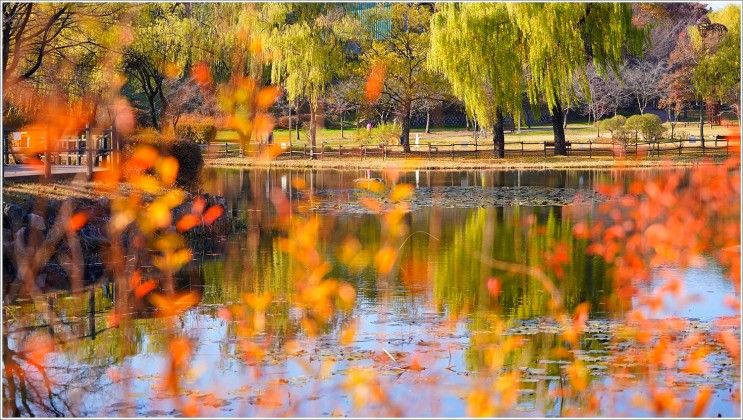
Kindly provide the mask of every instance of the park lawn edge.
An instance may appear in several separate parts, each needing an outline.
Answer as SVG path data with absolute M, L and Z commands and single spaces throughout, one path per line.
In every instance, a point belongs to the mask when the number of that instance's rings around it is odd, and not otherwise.
M 367 169 L 371 170 L 382 169 L 427 170 L 509 170 L 594 169 L 635 169 L 689 167 L 703 165 L 718 165 L 725 157 L 723 156 L 708 157 L 686 157 L 679 159 L 613 159 L 564 157 L 500 159 L 468 159 L 456 158 L 452 159 L 370 158 L 328 158 L 311 160 L 307 158 L 295 159 L 269 159 L 238 157 L 205 159 L 205 167 L 230 169 L 241 168 L 307 169 Z

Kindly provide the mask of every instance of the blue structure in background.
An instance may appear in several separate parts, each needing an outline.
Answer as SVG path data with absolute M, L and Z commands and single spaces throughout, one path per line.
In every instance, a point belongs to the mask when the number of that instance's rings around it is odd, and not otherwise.
M 391 22 L 388 20 L 379 20 L 371 21 L 368 17 L 370 10 L 376 7 L 381 7 L 385 9 L 390 9 L 390 3 L 364 3 L 358 2 L 356 3 L 350 3 L 346 4 L 347 9 L 358 17 L 362 24 L 371 30 L 375 38 L 379 39 L 384 37 L 391 31 Z

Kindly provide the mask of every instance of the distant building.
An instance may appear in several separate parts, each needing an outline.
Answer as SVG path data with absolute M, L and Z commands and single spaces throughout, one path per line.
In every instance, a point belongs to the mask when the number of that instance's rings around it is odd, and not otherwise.
M 390 9 L 390 3 L 367 3 L 357 2 L 355 3 L 347 3 L 345 6 L 349 12 L 354 14 L 358 17 L 362 24 L 368 28 L 373 34 L 375 38 L 383 38 L 391 31 L 391 22 L 388 20 L 372 20 L 368 18 L 370 10 L 376 7 L 381 7 L 385 9 Z

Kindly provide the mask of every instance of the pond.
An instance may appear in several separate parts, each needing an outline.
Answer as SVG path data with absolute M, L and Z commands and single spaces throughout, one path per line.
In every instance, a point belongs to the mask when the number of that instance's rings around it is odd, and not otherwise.
M 241 228 L 226 237 L 204 239 L 195 248 L 194 261 L 179 275 L 179 287 L 199 291 L 201 302 L 178 318 L 175 328 L 192 341 L 192 353 L 181 396 L 173 399 L 158 392 L 169 360 L 163 355 L 168 346 L 161 319 L 144 313 L 134 319 L 131 335 L 106 325 L 111 303 L 99 289 L 84 299 L 60 296 L 54 301 L 60 315 L 57 330 L 78 328 L 89 337 L 66 344 L 47 359 L 47 370 L 54 379 L 49 385 L 30 369 L 24 381 L 3 379 L 5 404 L 15 407 L 15 415 L 142 416 L 180 415 L 178 398 L 198 401 L 203 416 L 291 415 L 296 416 L 366 415 L 465 416 L 473 399 L 471 392 L 491 376 L 492 343 L 508 336 L 523 337 L 503 364 L 522 373 L 515 408 L 499 414 L 522 416 L 560 416 L 585 403 L 586 395 L 559 396 L 565 382 L 564 361 L 553 351 L 560 346 L 559 328 L 549 316 L 550 296 L 540 282 L 526 272 L 497 270 L 494 260 L 526 267 L 550 267 L 550 256 L 564 251 L 568 257 L 558 282 L 563 304 L 570 313 L 585 301 L 591 306 L 585 334 L 573 356 L 586 364 L 593 385 L 607 392 L 598 396 L 598 413 L 620 416 L 646 416 L 654 413 L 631 402 L 644 389 L 608 375 L 610 354 L 621 349 L 611 340 L 623 317 L 637 302 L 620 298 L 608 273 L 609 264 L 588 252 L 589 242 L 572 234 L 576 224 L 605 217 L 597 209 L 608 200 L 594 188 L 601 182 L 622 184 L 647 175 L 650 171 L 608 170 L 536 171 L 429 171 L 210 169 L 204 174 L 203 191 L 226 197 L 226 214 Z M 328 276 L 353 284 L 357 296 L 351 308 L 334 313 L 314 338 L 307 335 L 292 304 L 295 261 L 282 251 L 276 194 L 294 203 L 304 215 L 317 215 L 322 221 L 317 242 L 318 251 L 332 264 Z M 354 237 L 364 248 L 377 249 L 385 242 L 383 221 L 365 207 L 353 180 L 378 179 L 387 185 L 408 183 L 415 187 L 409 210 L 401 219 L 407 230 L 390 273 L 380 276 L 371 264 L 355 268 L 344 259 L 342 250 Z M 660 316 L 684 317 L 693 330 L 709 331 L 716 320 L 738 314 L 723 303 L 735 290 L 721 268 L 710 261 L 705 267 L 679 271 L 688 302 L 667 301 Z M 270 293 L 272 301 L 266 314 L 264 332 L 256 337 L 266 351 L 258 361 L 251 361 L 238 337 L 241 328 L 223 308 L 243 301 L 246 293 Z M 688 377 L 690 399 L 695 384 L 710 384 L 714 390 L 709 411 L 710 415 L 739 416 L 731 391 L 740 381 L 736 367 L 722 351 L 712 351 L 708 357 L 715 374 Z M 25 325 L 13 322 L 32 310 L 28 304 L 7 308 L 5 346 L 12 350 Z M 72 315 L 75 307 L 92 303 L 95 310 L 89 320 Z M 373 401 L 378 392 L 384 393 L 384 408 Z M 660 281 L 649 281 L 643 288 L 660 287 Z M 283 349 L 288 345 L 297 346 L 291 357 Z M 291 188 L 299 182 L 307 186 L 300 192 Z M 354 332 L 341 346 L 339 338 Z

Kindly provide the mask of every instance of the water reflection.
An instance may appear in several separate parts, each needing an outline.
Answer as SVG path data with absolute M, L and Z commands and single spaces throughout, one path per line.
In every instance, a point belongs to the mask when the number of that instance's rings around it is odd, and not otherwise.
M 393 402 L 404 408 L 404 413 L 422 416 L 464 416 L 465 404 L 459 392 L 485 373 L 491 346 L 513 327 L 527 336 L 518 351 L 508 356 L 507 365 L 523 367 L 523 380 L 516 413 L 551 416 L 564 414 L 566 404 L 580 405 L 583 401 L 566 401 L 551 394 L 565 382 L 555 350 L 562 342 L 543 318 L 548 312 L 549 297 L 538 282 L 525 274 L 504 273 L 487 264 L 489 259 L 549 268 L 546 256 L 560 249 L 569 255 L 568 263 L 545 273 L 560 285 L 565 307 L 571 310 L 582 302 L 590 302 L 593 326 L 580 346 L 586 357 L 599 360 L 609 354 L 607 333 L 612 320 L 629 308 L 615 296 L 605 262 L 586 253 L 587 242 L 571 235 L 575 222 L 594 218 L 595 205 L 444 208 L 436 206 L 418 209 L 404 216 L 411 233 L 402 245 L 398 262 L 390 275 L 380 279 L 371 267 L 356 271 L 337 261 L 336 250 L 349 235 L 358 238 L 367 248 L 375 249 L 381 244 L 380 221 L 375 215 L 324 213 L 319 247 L 333 265 L 330 276 L 345 279 L 357 287 L 357 304 L 350 312 L 338 314 L 318 340 L 307 340 L 292 307 L 291 259 L 280 250 L 272 195 L 277 188 L 291 201 L 300 199 L 292 189 L 293 179 L 303 179 L 312 197 L 328 190 L 348 191 L 344 199 L 353 200 L 350 188 L 356 178 L 379 178 L 388 183 L 411 183 L 420 188 L 454 187 L 552 187 L 591 191 L 597 182 L 627 182 L 638 173 L 623 171 L 416 171 L 400 173 L 396 180 L 381 170 L 209 170 L 204 176 L 204 191 L 226 197 L 227 211 L 244 228 L 237 234 L 195 243 L 195 259 L 179 274 L 179 288 L 200 291 L 201 303 L 181 318 L 176 328 L 195 343 L 192 378 L 186 379 L 191 389 L 214 396 L 206 416 L 370 414 L 355 412 L 340 383 L 351 366 L 372 366 L 388 379 Z M 100 289 L 85 298 L 56 296 L 45 302 L 9 307 L 4 337 L 4 399 L 11 415 L 176 415 L 174 403 L 151 392 L 160 385 L 166 343 L 160 321 L 146 308 L 139 308 L 131 335 L 107 326 L 105 314 L 112 304 Z M 245 293 L 269 293 L 274 297 L 266 321 L 265 339 L 273 338 L 262 375 L 283 381 L 284 404 L 268 409 L 256 403 L 257 390 L 249 381 L 253 367 L 240 357 L 235 324 L 217 316 L 219 307 L 241 301 Z M 84 340 L 72 340 L 53 356 L 48 369 L 40 370 L 18 352 L 17 345 L 46 320 L 38 305 L 54 307 L 54 335 L 87 336 Z M 708 302 L 717 302 L 731 289 L 719 269 L 712 266 L 685 274 L 687 287 L 706 296 L 706 304 L 691 303 L 673 315 L 709 320 L 728 313 L 712 310 Z M 279 350 L 290 339 L 301 340 L 307 364 L 317 365 L 325 354 L 336 360 L 331 375 L 321 382 L 309 377 L 303 368 Z M 392 368 L 381 350 L 397 361 L 410 363 L 413 357 L 422 361 L 427 379 Z M 358 319 L 356 340 L 347 348 L 339 348 L 335 339 L 347 319 Z M 713 408 L 725 415 L 734 414 L 721 393 L 714 395 Z M 487 278 L 498 277 L 501 288 L 496 298 L 487 288 Z M 600 364 L 594 361 L 596 380 L 608 382 Z M 80 307 L 87 308 L 87 318 L 76 317 Z M 626 415 L 645 415 L 640 409 Z

